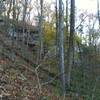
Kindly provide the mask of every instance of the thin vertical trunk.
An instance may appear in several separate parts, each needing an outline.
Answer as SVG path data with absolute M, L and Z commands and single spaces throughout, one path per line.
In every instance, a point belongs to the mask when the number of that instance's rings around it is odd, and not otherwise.
M 26 24 L 25 26 L 26 23 L 26 19 L 25 21 L 26 17 L 27 9 L 28 2 L 29 1 L 25 0 L 25 4 L 23 10 L 23 45 L 25 40 L 24 34 L 25 36 L 25 30 Z
M 25 21 L 27 9 L 28 2 L 29 1 L 25 0 L 25 4 L 23 10 L 23 21 Z
M 13 50 L 14 46 L 14 40 L 15 30 L 15 26 L 13 22 L 13 31 L 12 40 L 12 58 L 13 62 L 15 59 L 15 55 Z M 13 2 L 13 21 L 14 23 L 15 21 L 15 15 L 16 17 L 15 12 L 15 0 L 13 0 L 12 4 Z
M 59 30 L 58 34 L 59 38 L 58 41 L 59 39 L 59 68 L 61 75 L 60 74 L 61 83 L 62 93 L 64 96 L 65 92 L 65 74 L 64 61 L 64 40 L 63 42 L 64 38 L 64 10 L 63 5 L 64 7 L 63 2 L 62 0 L 59 0 Z
M 59 38 L 58 34 L 59 30 L 59 27 L 58 29 L 59 25 L 59 21 L 58 8 L 58 0 L 56 0 L 56 4 L 55 8 L 56 14 L 56 49 L 57 59 L 58 57 L 58 50 L 59 44 L 58 46 L 59 42 L 59 40 L 58 42 Z
M 66 0 L 66 32 L 68 32 L 68 0 Z
M 28 27 L 27 38 L 27 47 L 28 49 L 29 37 L 31 37 L 30 34 L 30 26 Z M 28 21 L 30 25 L 30 13 L 29 11 L 28 19 L 27 23 Z
M 100 28 L 100 13 L 99 4 L 99 0 L 97 0 L 97 13 L 99 25 L 99 30 Z
M 40 42 L 40 46 L 39 57 L 40 62 L 44 53 L 43 40 L 43 0 L 40 0 L 40 10 L 39 23 L 39 32 Z
M 66 38 L 67 46 L 69 43 L 69 36 L 68 23 L 68 0 L 66 0 L 66 36 L 67 34 Z
M 8 6 L 9 5 L 7 13 L 7 16 L 5 21 L 6 21 L 5 25 L 6 29 L 7 30 L 9 26 L 10 20 L 9 22 L 10 16 L 10 12 L 11 14 L 13 4 L 11 3 L 14 1 L 10 0 L 9 0 L 9 4 L 8 2 L 6 6 Z
M 15 0 L 13 0 L 12 4 L 13 2 L 13 21 L 14 23 L 15 21 L 15 15 L 16 17 L 15 12 Z M 11 42 L 14 43 L 14 38 L 15 30 L 15 26 L 13 22 L 13 33 L 12 39 L 13 41 Z M 14 44 L 12 44 L 12 45 L 13 45 Z
M 75 26 L 75 0 L 71 0 L 71 4 L 70 15 L 70 33 L 69 42 L 68 55 L 68 79 L 67 80 L 69 88 L 70 86 L 71 76 L 71 72 L 73 63 L 73 59 L 74 45 L 74 40 Z

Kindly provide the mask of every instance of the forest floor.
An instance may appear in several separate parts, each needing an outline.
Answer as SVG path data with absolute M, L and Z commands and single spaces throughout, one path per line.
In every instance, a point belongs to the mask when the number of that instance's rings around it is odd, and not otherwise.
M 63 98 L 59 96 L 59 84 L 58 80 L 55 79 L 55 80 L 50 77 L 49 73 L 47 73 L 50 72 L 50 74 L 54 73 L 57 73 L 57 71 L 55 72 L 55 70 L 53 66 L 55 66 L 55 62 L 54 60 L 48 61 L 50 62 L 46 61 L 46 63 L 44 65 L 45 70 L 40 70 L 42 69 L 36 70 L 38 71 L 35 70 L 37 66 L 35 64 L 36 60 L 35 57 L 32 63 L 32 56 L 30 57 L 30 50 L 26 56 L 27 57 L 31 58 L 29 61 L 24 57 L 25 55 L 24 53 L 19 50 L 15 48 L 14 49 L 15 55 L 16 53 L 15 61 L 12 61 L 11 58 L 11 51 L 12 49 L 9 42 L 7 38 L 0 34 L 0 100 L 63 100 Z M 97 83 L 95 82 L 96 78 L 94 76 L 94 80 L 90 81 L 90 76 L 87 80 L 86 84 L 87 84 L 85 88 L 86 90 L 83 89 L 83 83 L 81 78 L 81 74 L 79 70 L 80 66 L 79 68 L 77 68 L 72 71 L 73 75 L 72 76 L 74 81 L 72 82 L 72 86 L 71 90 L 66 97 L 65 100 L 91 100 L 91 98 L 96 98 L 92 100 L 100 100 L 99 98 L 100 98 L 99 94 L 100 92 L 100 84 L 98 84 L 100 81 L 100 79 Z M 98 67 L 98 69 L 96 71 L 97 76 L 99 76 L 100 74 L 100 67 Z M 51 65 L 52 63 L 52 69 L 50 69 L 50 70 L 48 65 Z M 88 97 L 84 98 L 84 95 L 83 95 L 84 94 Z M 50 85 L 49 82 L 50 80 L 54 80 L 50 82 Z M 92 95 L 94 97 L 89 97 L 90 94 L 90 96 Z M 49 70 L 49 71 L 47 72 L 45 71 L 48 70 Z M 72 94 L 74 95 L 70 95 L 70 93 Z M 52 75 L 54 76 L 56 74 Z M 83 93 L 83 94 L 82 95 L 81 92 Z M 55 59 L 54 57 L 53 59 Z M 96 87 L 95 85 L 96 83 Z M 98 89 L 97 87 L 98 85 Z M 84 92 L 85 90 L 85 93 Z M 96 91 L 98 92 L 95 92 Z
M 52 90 L 52 86 L 50 85 L 48 85 L 44 87 L 42 85 L 41 90 L 43 92 L 40 92 L 38 85 L 36 74 L 33 72 L 28 70 L 28 66 L 23 64 L 21 66 L 21 64 L 17 62 L 19 65 L 20 66 L 16 65 L 15 61 L 14 63 L 13 63 L 6 58 L 4 58 L 0 57 L 0 98 L 5 98 L 2 100 L 44 100 L 46 99 L 43 97 L 48 97 L 52 99 L 50 100 L 58 100 L 57 97 L 52 94 L 53 93 Z
M 2 41 L 0 41 L 0 100 L 47 100 L 46 97 L 47 97 L 51 100 L 58 100 L 58 97 L 54 95 L 52 91 L 53 91 L 52 88 L 53 88 L 52 85 L 48 85 L 48 84 L 44 86 L 41 86 L 40 88 L 39 84 L 40 84 L 38 80 L 37 74 L 38 72 L 37 73 L 33 70 L 32 66 L 30 69 L 30 65 L 23 59 L 19 56 L 17 55 L 15 60 L 14 62 L 10 59 L 9 59 L 10 57 L 8 56 L 11 56 L 9 51 L 2 42 L 5 42 L 5 44 L 10 44 L 9 41 L 5 41 L 8 39 L 4 37 L 0 34 L 1 35 L 0 40 L 4 40 Z M 41 76 L 40 82 L 41 81 L 45 80 L 46 76 L 46 75 L 39 73 L 39 76 Z
M 12 61 L 11 54 L 12 49 L 11 47 L 11 43 L 6 37 L 1 34 L 0 35 L 0 100 L 62 100 L 62 98 L 60 98 L 56 95 L 55 95 L 54 91 L 57 91 L 54 86 L 53 86 L 50 84 L 48 84 L 48 79 L 47 72 L 45 75 L 45 73 L 41 71 L 37 72 L 35 70 L 32 66 L 36 61 L 32 61 L 34 62 L 32 64 L 28 64 L 31 63 L 22 56 L 19 55 L 23 52 L 20 53 L 20 51 L 16 49 L 12 50 L 15 52 L 16 56 L 14 61 Z M 45 79 L 46 81 L 47 79 L 47 84 L 45 84 L 46 83 Z M 37 75 L 38 72 L 39 78 Z M 40 83 L 45 83 L 44 84 L 40 85 L 42 84 Z M 28 55 L 29 57 L 29 54 Z

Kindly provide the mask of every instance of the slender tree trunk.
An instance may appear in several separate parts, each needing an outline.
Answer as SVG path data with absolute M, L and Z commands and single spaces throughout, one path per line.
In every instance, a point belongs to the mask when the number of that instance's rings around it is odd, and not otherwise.
M 68 23 L 68 0 L 66 0 L 66 30 L 67 38 L 66 36 L 67 46 L 69 43 L 69 36 Z
M 75 0 L 71 0 L 71 4 L 70 15 L 70 33 L 69 42 L 68 55 L 68 77 L 67 82 L 68 80 L 68 85 L 70 88 L 71 76 L 71 72 L 73 63 L 73 59 L 74 45 L 74 40 L 75 26 Z
M 23 45 L 25 40 L 24 34 L 25 36 L 25 32 L 26 22 L 25 18 L 26 20 L 26 16 L 27 10 L 28 0 L 25 0 L 25 4 L 23 10 L 23 40 L 22 38 L 23 42 Z
M 12 39 L 12 58 L 13 62 L 15 59 L 15 55 L 13 50 L 14 46 L 14 40 L 15 30 L 15 26 L 13 22 L 13 30 Z M 16 17 L 15 12 L 15 0 L 13 0 L 12 4 L 13 2 L 13 21 L 14 23 L 15 21 L 15 15 Z
M 59 0 L 59 30 L 58 34 L 59 38 L 58 41 L 59 39 L 59 68 L 61 76 L 60 74 L 61 83 L 62 93 L 64 96 L 65 92 L 65 73 L 64 60 L 64 40 L 63 42 L 64 38 L 64 10 L 63 5 L 64 7 L 63 2 L 62 0 Z
M 56 49 L 57 61 L 58 59 L 58 52 L 59 42 L 59 38 L 58 34 L 59 30 L 59 21 L 58 8 L 58 0 L 56 0 L 56 4 L 55 8 L 56 14 Z
M 13 0 L 9 0 L 9 3 L 6 4 L 9 5 L 7 13 L 6 21 L 5 26 L 7 30 L 9 28 L 10 20 L 9 22 L 10 16 L 10 14 L 12 9 L 13 3 L 12 5 Z
M 40 8 L 39 21 L 39 32 L 40 44 L 39 56 L 39 60 L 40 62 L 43 56 L 44 52 L 43 39 L 43 0 L 40 0 Z
M 97 13 L 99 25 L 99 30 L 100 28 L 100 9 L 99 4 L 99 0 L 97 0 Z
M 68 0 L 66 0 L 66 32 L 68 32 Z

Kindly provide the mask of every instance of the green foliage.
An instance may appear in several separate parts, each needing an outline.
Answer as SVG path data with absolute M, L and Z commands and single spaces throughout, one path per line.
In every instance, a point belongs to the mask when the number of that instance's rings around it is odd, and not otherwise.
M 82 38 L 77 35 L 75 35 L 75 41 L 79 43 L 83 42 L 82 41 Z
M 55 32 L 54 28 L 52 24 L 48 22 L 44 22 L 44 37 L 45 41 L 44 39 L 46 45 L 52 45 L 53 42 L 54 44 L 55 36 Z

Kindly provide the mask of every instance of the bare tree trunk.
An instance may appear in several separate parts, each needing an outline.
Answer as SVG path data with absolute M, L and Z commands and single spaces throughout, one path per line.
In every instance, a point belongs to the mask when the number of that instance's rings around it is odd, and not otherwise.
M 25 18 L 26 20 L 26 16 L 27 10 L 28 0 L 25 0 L 25 3 L 23 9 L 23 40 L 22 38 L 23 42 L 24 45 L 25 36 L 24 38 L 25 32 L 25 27 L 26 25 L 25 26 L 26 22 Z
M 58 40 L 59 42 L 59 70 L 61 74 L 60 79 L 61 79 L 61 83 L 62 93 L 64 96 L 65 92 L 65 73 L 64 60 L 64 40 L 63 42 L 64 38 L 64 5 L 62 0 L 59 0 L 59 28 L 58 26 L 59 30 L 58 34 L 59 38 Z
M 68 0 L 66 0 L 66 30 L 68 33 Z
M 67 82 L 68 80 L 68 86 L 70 87 L 71 76 L 71 72 L 73 63 L 73 59 L 74 45 L 74 40 L 75 26 L 75 0 L 71 0 L 71 4 L 70 15 L 70 33 L 69 42 L 68 55 L 68 77 Z
M 99 25 L 99 30 L 100 28 L 100 13 L 99 4 L 99 0 L 97 0 L 97 13 Z
M 43 0 L 40 0 L 40 8 L 39 21 L 39 33 L 40 43 L 39 56 L 39 60 L 40 62 L 44 53 L 43 38 Z
M 69 44 L 69 36 L 68 23 L 68 0 L 66 0 L 66 33 L 67 37 L 66 35 L 66 42 L 68 46 Z
M 10 2 L 6 4 L 9 5 L 7 13 L 6 24 L 6 28 L 8 28 L 10 24 L 9 18 L 10 20 L 10 14 L 12 10 L 12 5 L 13 7 L 12 2 L 14 1 L 10 0 L 8 1 Z
M 18 23 L 20 16 L 20 11 L 18 9 L 18 12 L 16 16 L 16 20 Z
M 14 62 L 15 58 L 15 54 L 13 50 L 14 49 L 14 45 L 15 39 L 14 41 L 15 30 L 15 26 L 13 22 L 13 31 L 12 40 L 12 59 Z M 13 2 L 13 21 L 14 23 L 15 21 L 15 15 L 16 17 L 15 10 L 15 0 L 13 0 L 12 4 Z
M 56 14 L 56 50 L 57 60 L 58 58 L 58 50 L 59 44 L 58 46 L 59 42 L 59 38 L 58 34 L 59 30 L 59 20 L 58 7 L 58 0 L 56 0 L 56 4 L 55 8 Z

